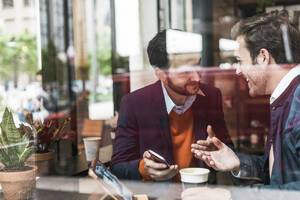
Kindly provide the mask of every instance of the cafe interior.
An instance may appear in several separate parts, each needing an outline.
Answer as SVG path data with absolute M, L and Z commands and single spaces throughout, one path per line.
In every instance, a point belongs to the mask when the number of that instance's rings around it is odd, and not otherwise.
M 167 40 L 167 45 L 171 53 L 184 56 L 192 54 L 201 59 L 198 65 L 201 76 L 201 82 L 220 89 L 222 96 L 222 107 L 227 128 L 236 152 L 259 156 L 263 155 L 270 128 L 270 95 L 250 97 L 246 80 L 241 76 L 236 75 L 237 62 L 234 53 L 239 47 L 237 42 L 231 38 L 231 28 L 237 21 L 262 13 L 266 13 L 276 10 L 287 10 L 291 21 L 300 28 L 300 0 L 294 0 L 0 0 L 0 118 L 3 123 L 6 119 L 5 114 L 7 108 L 11 111 L 17 128 L 25 124 L 32 126 L 30 140 L 36 147 L 35 151 L 25 163 L 37 166 L 34 188 L 31 199 L 184 199 L 181 192 L 188 187 L 181 182 L 146 180 L 132 180 L 122 179 L 114 175 L 110 169 L 110 165 L 115 147 L 114 143 L 118 135 L 118 120 L 122 99 L 125 95 L 158 81 L 154 68 L 149 62 L 147 48 L 150 40 L 159 32 L 166 29 L 172 29 L 173 33 Z M 217 172 L 215 184 L 196 185 L 211 190 L 210 196 L 201 196 L 201 192 L 185 199 L 282 199 L 298 199 L 300 193 L 293 191 L 257 189 L 254 183 L 235 185 L 229 172 Z M 27 199 L 21 188 L 14 191 L 14 198 L 3 194 L 4 188 L 1 182 L 2 188 L 0 196 L 7 199 Z M 95 168 L 93 161 L 99 160 Z

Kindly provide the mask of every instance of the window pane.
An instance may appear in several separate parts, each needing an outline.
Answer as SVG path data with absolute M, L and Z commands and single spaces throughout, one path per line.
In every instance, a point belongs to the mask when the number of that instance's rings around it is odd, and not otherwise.
M 3 8 L 13 8 L 14 4 L 14 1 L 12 0 L 4 0 L 2 1 L 3 5 Z

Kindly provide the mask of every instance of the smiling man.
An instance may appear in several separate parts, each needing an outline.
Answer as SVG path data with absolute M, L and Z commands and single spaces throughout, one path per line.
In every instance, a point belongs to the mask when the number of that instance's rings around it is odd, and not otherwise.
M 236 73 L 244 77 L 247 81 L 249 88 L 249 93 L 251 96 L 262 95 L 271 95 L 270 102 L 270 112 L 271 125 L 264 156 L 259 156 L 239 154 L 237 155 L 215 136 L 200 144 L 192 144 L 192 150 L 196 157 L 206 162 L 206 164 L 220 171 L 231 171 L 236 180 L 253 180 L 264 184 L 264 188 L 296 189 L 300 190 L 300 65 L 292 64 L 285 64 L 293 59 L 294 63 L 300 63 L 300 34 L 298 28 L 289 22 L 289 17 L 287 11 L 274 11 L 274 12 L 258 15 L 241 21 L 234 26 L 232 30 L 232 34 L 239 44 L 239 48 L 235 54 L 239 63 Z M 211 150 L 207 148 L 208 144 L 214 144 L 218 150 Z
M 196 53 L 169 52 L 167 46 L 171 46 L 167 42 L 167 35 L 174 34 L 183 36 L 185 32 L 173 30 L 165 30 L 158 33 L 149 43 L 147 50 L 150 63 L 155 69 L 155 74 L 159 80 L 155 83 L 133 92 L 127 95 L 122 99 L 113 152 L 111 167 L 113 173 L 120 178 L 129 179 L 158 180 L 168 180 L 179 181 L 178 169 L 195 166 L 202 167 L 207 167 L 203 161 L 194 158 L 190 150 L 191 144 L 198 140 L 203 140 L 207 138 L 207 126 L 211 125 L 219 138 L 225 143 L 232 147 L 231 139 L 229 138 L 222 109 L 222 98 L 220 90 L 208 85 L 200 83 L 201 78 L 197 67 L 200 60 L 200 52 Z M 151 150 L 163 156 L 170 165 L 167 169 L 165 164 L 154 161 L 147 150 Z M 185 39 L 179 36 L 176 41 L 182 41 Z M 210 182 L 215 182 L 214 177 L 211 177 Z M 190 43 L 192 49 L 196 43 Z

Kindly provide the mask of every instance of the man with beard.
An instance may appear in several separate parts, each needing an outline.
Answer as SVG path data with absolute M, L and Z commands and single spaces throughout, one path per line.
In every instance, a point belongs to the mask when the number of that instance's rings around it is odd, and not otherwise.
M 223 171 L 231 171 L 234 176 L 236 181 L 248 181 L 262 183 L 264 188 L 293 189 L 300 190 L 300 65 L 292 64 L 283 64 L 289 62 L 300 63 L 300 31 L 289 20 L 288 11 L 275 11 L 273 12 L 259 15 L 240 21 L 232 30 L 233 36 L 239 44 L 239 48 L 236 52 L 236 56 L 239 63 L 236 73 L 243 76 L 247 80 L 249 88 L 249 93 L 251 96 L 262 95 L 271 95 L 270 100 L 270 130 L 265 151 L 264 156 L 256 156 L 252 155 L 236 154 L 215 136 L 202 143 L 192 145 L 192 151 L 196 157 L 206 162 L 207 165 L 212 167 L 216 170 Z M 213 150 L 208 147 L 213 144 L 218 148 Z
M 232 145 L 225 123 L 222 108 L 222 98 L 220 90 L 208 85 L 200 83 L 200 75 L 196 67 L 199 63 L 200 59 L 199 53 L 194 54 L 190 53 L 186 54 L 168 54 L 167 49 L 167 33 L 182 33 L 184 32 L 173 30 L 165 30 L 158 33 L 149 43 L 147 51 L 151 65 L 155 68 L 155 73 L 159 81 L 131 93 L 123 97 L 121 103 L 111 164 L 111 170 L 118 178 L 131 179 L 154 180 L 158 181 L 167 180 L 180 181 L 178 170 L 188 167 L 207 167 L 204 162 L 193 158 L 190 148 L 191 144 L 199 140 L 208 138 L 207 129 L 209 124 L 221 140 L 230 146 Z M 148 151 L 149 149 L 164 157 L 170 166 L 163 163 L 154 161 Z M 211 183 L 215 181 L 215 176 L 209 179 Z

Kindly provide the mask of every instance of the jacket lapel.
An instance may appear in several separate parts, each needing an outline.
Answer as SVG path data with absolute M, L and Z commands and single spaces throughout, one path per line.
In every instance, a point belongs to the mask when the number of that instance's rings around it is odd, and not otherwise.
M 195 140 L 205 140 L 207 136 L 206 128 L 207 124 L 206 113 L 205 104 L 206 106 L 207 97 L 201 95 L 197 95 L 197 97 L 193 105 L 192 104 L 192 108 L 194 116 L 194 128 Z
M 169 162 L 167 163 L 173 164 L 173 153 L 172 144 L 169 126 L 168 119 L 168 114 L 166 108 L 165 102 L 161 85 L 161 81 L 157 81 L 154 88 L 153 103 L 154 107 L 155 107 L 158 114 L 159 124 L 159 129 L 161 136 L 161 141 L 162 145 L 161 146 L 162 152 L 160 152 L 164 158 Z
M 207 117 L 206 108 L 208 99 L 206 96 L 198 95 L 195 101 L 192 106 L 192 108 L 194 116 L 194 129 L 195 141 L 202 140 L 206 140 L 207 136 L 207 130 L 206 132 L 207 122 Z M 196 159 L 197 164 L 198 162 L 198 167 L 206 167 L 206 165 L 202 160 Z

